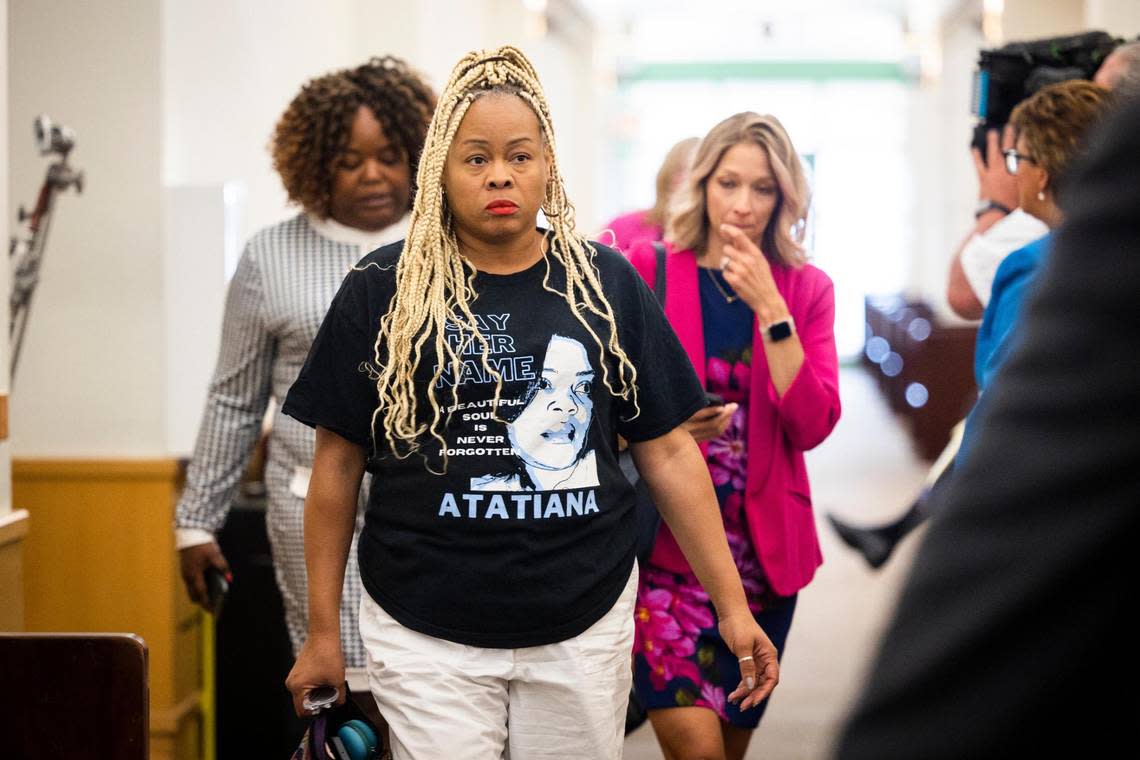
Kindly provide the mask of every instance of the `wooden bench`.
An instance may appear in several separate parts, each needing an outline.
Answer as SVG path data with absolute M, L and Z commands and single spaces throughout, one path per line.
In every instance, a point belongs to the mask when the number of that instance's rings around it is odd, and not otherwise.
M 5 732 L 3 756 L 28 760 L 50 759 L 87 760 L 145 760 L 148 756 L 148 678 L 147 647 L 141 638 L 132 634 L 92 633 L 0 633 L 0 672 L 4 677 L 0 690 L 0 715 L 11 730 Z

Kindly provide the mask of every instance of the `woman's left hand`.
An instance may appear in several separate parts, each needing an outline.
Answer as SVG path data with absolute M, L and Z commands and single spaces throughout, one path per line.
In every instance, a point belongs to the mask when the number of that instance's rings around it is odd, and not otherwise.
M 787 317 L 788 311 L 785 301 L 777 289 L 768 260 L 755 243 L 741 230 L 731 225 L 721 224 L 720 233 L 723 242 L 721 265 L 725 279 L 739 297 L 747 303 L 758 316 L 762 325 Z
M 745 710 L 757 705 L 769 696 L 779 681 L 779 666 L 775 647 L 749 612 L 721 618 L 718 627 L 723 641 L 740 661 L 741 681 L 734 691 L 728 695 L 728 700 L 739 704 L 739 709 Z

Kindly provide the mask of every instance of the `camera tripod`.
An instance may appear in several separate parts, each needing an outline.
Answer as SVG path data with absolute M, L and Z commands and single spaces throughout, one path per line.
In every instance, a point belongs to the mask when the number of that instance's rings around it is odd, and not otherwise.
M 12 347 L 10 374 L 13 379 L 19 358 L 33 295 L 38 283 L 56 194 L 74 186 L 77 193 L 82 192 L 83 174 L 68 165 L 68 156 L 75 144 L 75 134 L 65 126 L 53 124 L 46 115 L 40 115 L 34 122 L 36 143 L 41 155 L 56 154 L 59 158 L 48 167 L 34 207 L 30 213 L 21 206 L 18 213 L 18 221 L 27 226 L 24 236 L 13 235 L 10 241 L 9 252 L 12 275 L 10 299 L 10 340 Z

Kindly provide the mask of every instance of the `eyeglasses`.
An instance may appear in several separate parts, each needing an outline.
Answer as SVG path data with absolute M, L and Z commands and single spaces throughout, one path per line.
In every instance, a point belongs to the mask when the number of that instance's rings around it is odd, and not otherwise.
M 1031 156 L 1019 153 L 1015 148 L 1010 148 L 1002 151 L 1005 161 L 1006 168 L 1009 174 L 1016 175 L 1018 171 L 1019 161 L 1025 161 L 1031 163 L 1037 163 Z

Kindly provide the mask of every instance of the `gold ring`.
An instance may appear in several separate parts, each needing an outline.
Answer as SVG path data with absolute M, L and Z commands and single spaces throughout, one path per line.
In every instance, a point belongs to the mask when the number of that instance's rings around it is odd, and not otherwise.
M 753 656 L 744 656 L 746 657 L 739 658 L 738 662 L 740 663 L 744 663 L 746 661 L 752 661 L 754 660 Z

